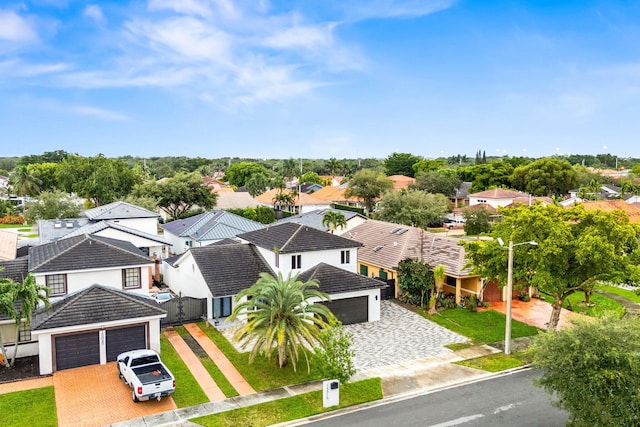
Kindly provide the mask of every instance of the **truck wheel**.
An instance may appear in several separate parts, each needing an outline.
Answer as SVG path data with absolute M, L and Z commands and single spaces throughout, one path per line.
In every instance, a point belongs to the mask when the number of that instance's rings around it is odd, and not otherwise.
M 136 395 L 135 392 L 136 391 L 132 388 L 131 392 L 132 394 L 132 398 L 133 402 L 137 403 L 138 401 L 139 403 L 139 400 Z

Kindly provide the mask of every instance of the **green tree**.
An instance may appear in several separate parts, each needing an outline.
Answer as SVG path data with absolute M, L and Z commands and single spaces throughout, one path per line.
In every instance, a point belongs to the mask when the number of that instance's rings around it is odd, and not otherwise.
M 383 174 L 369 169 L 362 169 L 355 173 L 349 182 L 349 186 L 345 193 L 345 197 L 356 197 L 363 200 L 367 212 L 372 212 L 375 205 L 376 199 L 380 198 L 384 192 L 393 188 L 393 182 Z
M 538 247 L 533 248 L 529 245 L 514 247 L 513 284 L 533 285 L 543 294 L 553 298 L 549 329 L 555 329 L 558 324 L 561 308 L 565 298 L 577 291 L 588 289 L 597 280 L 609 280 L 620 282 L 628 279 L 637 280 L 638 274 L 637 260 L 638 240 L 636 229 L 623 212 L 586 211 L 579 205 L 566 209 L 553 205 L 546 206 L 536 205 L 502 209 L 503 221 L 495 225 L 491 235 L 504 241 L 522 242 L 533 241 L 538 242 Z M 465 242 L 467 257 L 472 263 L 474 273 L 488 279 L 495 279 L 503 285 L 507 282 L 507 252 L 495 240 Z
M 228 212 L 238 215 L 251 220 L 259 222 L 263 224 L 270 224 L 276 221 L 276 218 L 274 210 L 268 207 L 264 206 L 258 206 L 255 208 L 244 208 L 246 209 L 239 208 L 231 209 L 227 209 Z
M 385 173 L 387 176 L 396 175 L 402 175 L 414 177 L 415 172 L 414 165 L 423 159 L 419 156 L 407 153 L 400 153 L 394 152 L 384 160 L 383 164 L 384 164 Z
M 193 208 L 197 206 L 203 209 L 211 209 L 215 206 L 217 199 L 217 195 L 211 191 L 208 187 L 203 184 L 202 178 L 197 172 L 191 173 L 181 172 L 159 183 L 152 181 L 135 187 L 132 193 L 134 197 L 150 197 L 156 199 L 159 207 L 173 220 L 179 219 L 185 214 Z
M 527 165 L 516 168 L 513 173 L 512 178 L 512 182 L 514 187 L 519 190 L 524 191 L 536 196 L 542 196 L 563 195 L 576 186 L 577 180 L 576 172 L 572 167 L 567 160 L 555 158 L 541 158 Z
M 446 160 L 442 159 L 423 159 L 413 164 L 414 174 L 416 175 L 420 173 L 420 172 L 435 171 L 442 169 L 445 164 L 446 164 Z
M 28 168 L 32 175 L 40 181 L 40 191 L 52 191 L 58 188 L 56 176 L 56 172 L 58 167 L 58 163 L 45 162 L 47 163 L 40 163 L 30 164 Z
M 417 174 L 415 183 L 410 187 L 425 191 L 429 193 L 438 194 L 442 194 L 448 197 L 453 197 L 462 182 L 453 170 L 440 170 L 438 171 L 422 171 Z
M 477 206 L 472 208 L 467 207 L 463 211 L 463 216 L 465 220 L 464 230 L 467 235 L 478 235 L 489 232 L 491 229 L 491 214 L 487 208 L 483 206 Z
M 318 184 L 322 184 L 322 180 L 319 175 L 315 172 L 307 172 L 300 176 L 300 183 L 304 183 L 309 184 L 314 183 Z
M 18 165 L 10 176 L 10 183 L 13 187 L 13 191 L 19 196 L 37 196 L 40 192 L 42 181 L 34 175 L 27 165 Z
M 34 222 L 43 219 L 51 219 L 74 218 L 80 216 L 81 208 L 68 194 L 61 191 L 45 191 L 40 194 L 37 201 L 26 203 L 25 216 L 28 222 Z
M 379 203 L 377 215 L 378 219 L 385 221 L 424 228 L 433 223 L 441 223 L 450 209 L 450 202 L 448 198 L 441 194 L 432 194 L 419 190 L 408 189 L 399 191 L 389 191 L 385 193 Z
M 266 168 L 258 163 L 244 161 L 242 162 L 231 164 L 225 171 L 225 180 L 231 185 L 238 187 L 245 186 L 250 177 L 255 174 L 260 174 L 268 176 L 269 174 Z
M 318 339 L 319 344 L 314 353 L 314 362 L 320 369 L 324 378 L 331 379 L 337 379 L 343 384 L 347 383 L 356 372 L 353 360 L 356 354 L 353 348 L 353 335 L 344 329 L 343 325 L 338 321 L 334 321 L 326 328 L 322 330 Z
M 570 414 L 569 425 L 591 427 L 628 426 L 637 426 L 639 421 L 640 407 L 640 388 L 638 380 L 640 376 L 640 319 L 634 317 L 623 319 L 608 318 L 586 321 L 578 321 L 572 327 L 536 336 L 528 351 L 534 366 L 541 368 L 542 376 L 537 383 L 556 399 L 555 406 L 567 410 Z
M 446 267 L 440 264 L 433 268 L 433 272 L 434 284 L 436 292 L 430 299 L 430 303 L 429 314 L 437 314 L 436 307 L 436 303 L 443 290 L 445 279 Z
M 458 174 L 463 181 L 472 182 L 471 192 L 478 192 L 497 187 L 507 188 L 511 187 L 511 179 L 514 169 L 513 165 L 508 160 L 497 160 L 487 164 L 483 163 L 473 166 L 465 167 L 457 169 Z
M 334 316 L 325 305 L 318 303 L 329 299 L 328 295 L 318 290 L 319 285 L 317 281 L 301 282 L 296 274 L 285 279 L 279 271 L 277 278 L 263 272 L 257 282 L 249 288 L 242 290 L 236 297 L 236 305 L 229 319 L 234 320 L 247 317 L 245 321 L 235 334 L 234 339 L 242 344 L 243 348 L 251 345 L 250 363 L 258 353 L 270 357 L 275 350 L 277 357 L 277 365 L 281 368 L 291 361 L 295 371 L 299 356 L 299 352 L 303 353 L 309 372 L 310 368 L 307 348 L 313 348 L 320 337 L 321 330 L 328 325 L 324 319 L 331 320 Z
M 333 234 L 335 229 L 339 227 L 342 229 L 347 226 L 346 218 L 344 214 L 336 211 L 328 210 L 323 214 L 322 225 L 328 227 L 331 233 Z
M 423 308 L 426 302 L 427 293 L 434 289 L 434 275 L 428 263 L 419 260 L 407 258 L 398 263 L 398 286 L 408 297 L 409 303 L 418 304 Z
M 158 200 L 153 197 L 137 197 L 130 195 L 123 199 L 123 201 L 133 205 L 141 207 L 148 210 L 152 212 L 156 212 L 158 208 Z
M 270 178 L 266 174 L 262 173 L 255 173 L 248 178 L 245 183 L 245 187 L 251 196 L 255 197 L 265 192 L 270 183 Z

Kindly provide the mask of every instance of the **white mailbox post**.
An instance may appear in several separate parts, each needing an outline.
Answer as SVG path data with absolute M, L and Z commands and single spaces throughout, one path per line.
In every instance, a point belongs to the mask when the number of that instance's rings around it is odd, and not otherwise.
M 340 382 L 337 380 L 328 380 L 323 382 L 323 407 L 326 408 L 339 405 L 339 390 Z

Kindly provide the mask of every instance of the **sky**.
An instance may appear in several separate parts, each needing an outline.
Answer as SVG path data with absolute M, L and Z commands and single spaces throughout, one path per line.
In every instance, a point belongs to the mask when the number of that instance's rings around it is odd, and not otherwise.
M 479 149 L 493 155 L 540 157 L 554 155 L 608 153 L 622 157 L 640 157 L 640 2 L 633 1 L 351 0 L 137 0 L 133 1 L 3 0 L 0 4 L 0 158 L 61 150 L 86 156 L 157 156 L 281 158 L 384 158 L 397 151 L 431 158 L 464 154 L 473 157 Z

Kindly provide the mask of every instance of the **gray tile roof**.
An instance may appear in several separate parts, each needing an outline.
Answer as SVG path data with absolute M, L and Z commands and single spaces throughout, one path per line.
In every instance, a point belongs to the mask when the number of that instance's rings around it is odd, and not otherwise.
M 227 238 L 232 238 L 239 234 L 264 228 L 264 225 L 259 223 L 225 211 L 215 210 L 191 217 L 170 222 L 161 226 L 164 230 L 176 236 L 187 237 L 195 241 L 200 241 L 219 240 Z
M 218 297 L 236 295 L 240 290 L 248 288 L 257 281 L 261 272 L 266 272 L 274 274 L 269 265 L 262 257 L 254 246 L 249 244 L 230 244 L 226 245 L 210 245 L 202 247 L 193 248 L 189 250 L 199 268 L 206 283 L 214 297 Z
M 282 223 L 291 222 L 312 227 L 322 231 L 329 231 L 328 227 L 322 224 L 324 215 L 327 211 L 331 211 L 341 213 L 345 216 L 345 220 L 348 221 L 357 216 L 364 218 L 366 217 L 356 212 L 347 211 L 327 208 L 325 209 L 318 209 L 305 213 L 285 218 L 278 221 L 278 224 Z
M 0 261 L 0 278 L 8 278 L 15 282 L 20 283 L 25 279 L 28 274 L 28 256 L 24 256 L 22 257 L 7 261 Z
M 388 287 L 386 283 L 376 279 L 371 278 L 355 273 L 324 263 L 320 263 L 310 269 L 306 270 L 299 275 L 298 279 L 304 282 L 314 279 L 318 280 L 320 285 L 319 290 L 328 294 L 335 294 L 362 290 L 383 288 Z
M 457 239 L 427 232 L 418 228 L 374 220 L 370 220 L 355 227 L 343 235 L 361 243 L 365 246 L 358 250 L 358 260 L 370 264 L 382 267 L 386 269 L 397 269 L 398 263 L 407 258 L 419 259 L 421 258 L 431 266 L 444 265 L 447 275 L 461 277 L 471 275 L 469 267 L 465 267 L 467 262 L 464 247 L 459 245 Z
M 112 221 L 106 220 L 87 224 L 63 236 L 62 238 L 67 238 L 85 234 L 91 235 L 110 228 L 116 230 L 153 241 L 165 245 L 171 246 L 171 244 L 167 242 L 159 236 L 143 232 L 139 230 L 124 226 L 118 223 Z
M 280 253 L 292 253 L 360 247 L 361 243 L 333 234 L 321 231 L 313 227 L 292 223 L 280 223 L 259 230 L 241 234 L 238 237 L 256 245 L 256 246 L 270 250 L 277 248 Z
M 85 235 L 60 240 L 31 248 L 29 256 L 29 271 L 35 273 L 82 270 L 87 269 L 122 267 L 152 263 L 151 259 L 143 254 L 139 249 L 129 242 L 99 236 Z
M 42 220 L 38 220 L 39 244 L 45 244 L 57 240 L 70 233 L 81 228 L 90 223 L 90 221 L 86 218 L 71 218 L 73 219 Z
M 122 201 L 118 201 L 84 211 L 83 215 L 93 221 L 115 219 L 147 218 L 155 218 L 160 217 L 158 213 L 150 211 L 141 207 Z
M 63 299 L 53 303 L 50 309 L 46 311 L 41 310 L 36 314 L 33 324 L 33 330 L 40 330 L 107 322 L 156 316 L 164 317 L 167 313 L 157 302 L 148 297 L 130 292 L 98 284 L 94 284 L 77 292 L 68 295 Z

